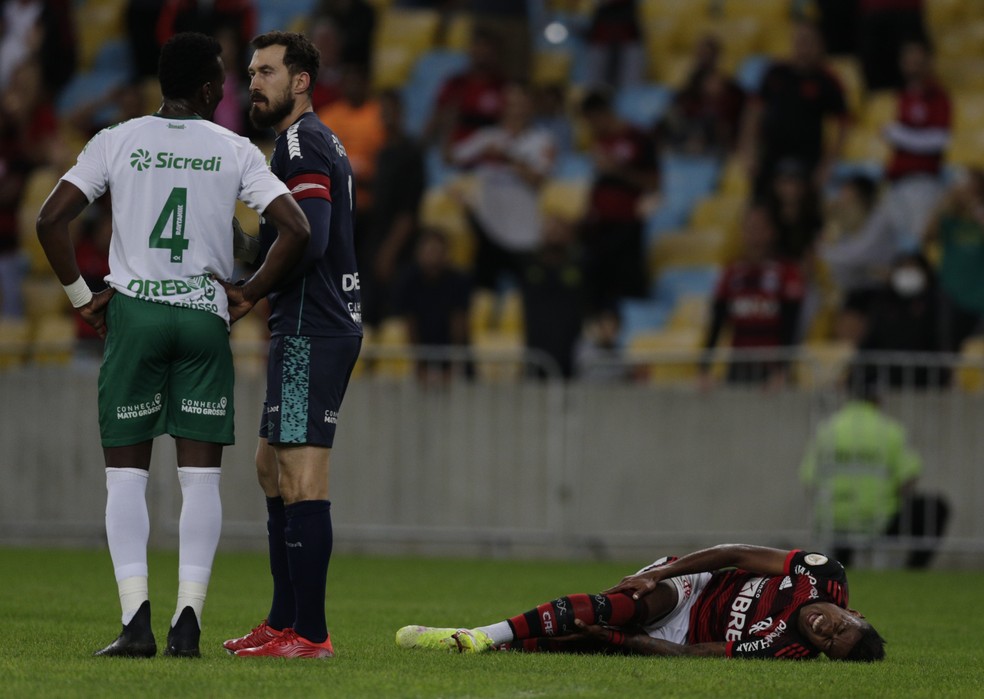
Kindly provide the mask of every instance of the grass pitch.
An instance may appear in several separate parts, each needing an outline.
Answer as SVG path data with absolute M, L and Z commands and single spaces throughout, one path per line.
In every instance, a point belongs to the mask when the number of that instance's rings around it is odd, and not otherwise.
M 335 697 L 339 698 L 480 697 L 730 697 L 837 697 L 984 697 L 984 611 L 980 602 L 984 573 L 853 572 L 851 603 L 861 609 L 889 641 L 887 661 L 876 665 L 833 663 L 824 659 L 804 663 L 707 659 L 633 658 L 507 653 L 466 656 L 399 650 L 394 643 L 395 630 L 404 624 L 473 625 L 499 620 L 565 593 L 598 591 L 645 562 L 620 564 L 364 558 L 336 555 L 329 576 L 329 620 L 337 657 L 327 661 L 230 658 L 222 649 L 221 640 L 244 633 L 266 614 L 270 582 L 264 555 L 223 553 L 217 558 L 205 614 L 201 659 L 130 660 L 92 657 L 91 652 L 112 640 L 119 631 L 119 610 L 107 551 L 0 550 L 0 697 Z M 162 647 L 176 596 L 176 554 L 159 552 L 151 556 L 151 593 L 158 644 Z

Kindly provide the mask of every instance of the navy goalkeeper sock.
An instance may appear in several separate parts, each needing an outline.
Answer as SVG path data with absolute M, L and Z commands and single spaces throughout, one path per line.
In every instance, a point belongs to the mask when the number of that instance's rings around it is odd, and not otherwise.
M 271 607 L 267 619 L 268 626 L 279 631 L 291 626 L 294 620 L 296 607 L 293 588 L 291 583 L 285 535 L 287 521 L 284 502 L 281 497 L 272 498 L 268 497 L 266 501 L 268 513 L 267 523 L 270 569 L 273 580 L 273 591 Z
M 330 502 L 326 500 L 310 500 L 287 505 L 285 511 L 287 519 L 286 542 L 291 581 L 293 586 L 296 609 L 293 627 L 295 632 L 303 638 L 314 643 L 322 643 L 328 635 L 325 617 L 325 604 L 326 582 L 333 541 Z

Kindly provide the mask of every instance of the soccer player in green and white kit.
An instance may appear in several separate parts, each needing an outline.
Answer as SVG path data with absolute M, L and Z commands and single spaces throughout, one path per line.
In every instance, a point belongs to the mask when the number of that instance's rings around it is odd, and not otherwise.
M 218 41 L 199 33 L 175 35 L 161 50 L 159 76 L 163 101 L 159 112 L 110 127 L 95 135 L 44 203 L 37 221 L 38 235 L 50 263 L 82 317 L 107 338 L 99 380 L 99 422 L 106 467 L 106 529 L 121 601 L 123 629 L 118 638 L 96 655 L 148 657 L 157 653 L 151 628 L 146 547 L 150 532 L 145 494 L 154 437 L 166 433 L 174 436 L 183 502 L 179 527 L 179 590 L 164 655 L 198 656 L 202 609 L 221 528 L 219 481 L 223 445 L 233 443 L 233 369 L 227 325 L 242 315 L 295 265 L 311 236 L 307 220 L 283 184 L 270 171 L 260 151 L 247 140 L 209 121 L 223 95 L 224 72 Z M 80 276 L 68 230 L 69 223 L 108 189 L 112 192 L 113 227 L 107 291 L 93 295 Z M 233 216 L 237 197 L 275 224 L 280 234 L 259 270 L 229 301 L 220 281 L 233 275 Z

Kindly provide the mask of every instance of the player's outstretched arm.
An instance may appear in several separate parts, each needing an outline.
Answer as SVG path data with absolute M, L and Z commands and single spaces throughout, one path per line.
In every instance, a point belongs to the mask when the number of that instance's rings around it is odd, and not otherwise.
M 734 567 L 764 575 L 782 575 L 785 571 L 786 561 L 790 552 L 785 550 L 742 544 L 724 544 L 697 551 L 682 557 L 672 563 L 652 569 L 642 574 L 626 577 L 617 585 L 605 591 L 606 594 L 617 593 L 631 594 L 633 598 L 637 599 L 652 592 L 660 581 L 677 576 L 706 572 L 711 572 L 724 568 Z
M 229 299 L 229 308 L 230 320 L 234 322 L 246 314 L 258 300 L 262 298 L 282 280 L 288 276 L 303 256 L 311 235 L 310 227 L 306 216 L 291 195 L 285 194 L 274 199 L 263 212 L 263 216 L 276 227 L 278 234 L 266 255 L 263 263 L 247 282 L 239 287 L 224 283 Z
M 727 643 L 707 643 L 691 645 L 680 644 L 653 638 L 644 633 L 638 632 L 629 632 L 597 625 L 589 625 L 580 620 L 574 622 L 584 635 L 594 638 L 614 648 L 621 648 L 633 654 L 665 656 L 684 656 L 725 657 Z

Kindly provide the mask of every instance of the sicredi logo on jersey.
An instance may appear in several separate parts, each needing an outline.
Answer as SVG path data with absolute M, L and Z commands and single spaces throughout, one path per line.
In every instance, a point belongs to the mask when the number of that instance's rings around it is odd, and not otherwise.
M 152 168 L 216 172 L 220 171 L 222 158 L 218 156 L 207 158 L 177 156 L 171 152 L 158 152 L 153 158 L 147 150 L 141 148 L 134 151 L 130 156 L 130 166 L 139 172 Z

